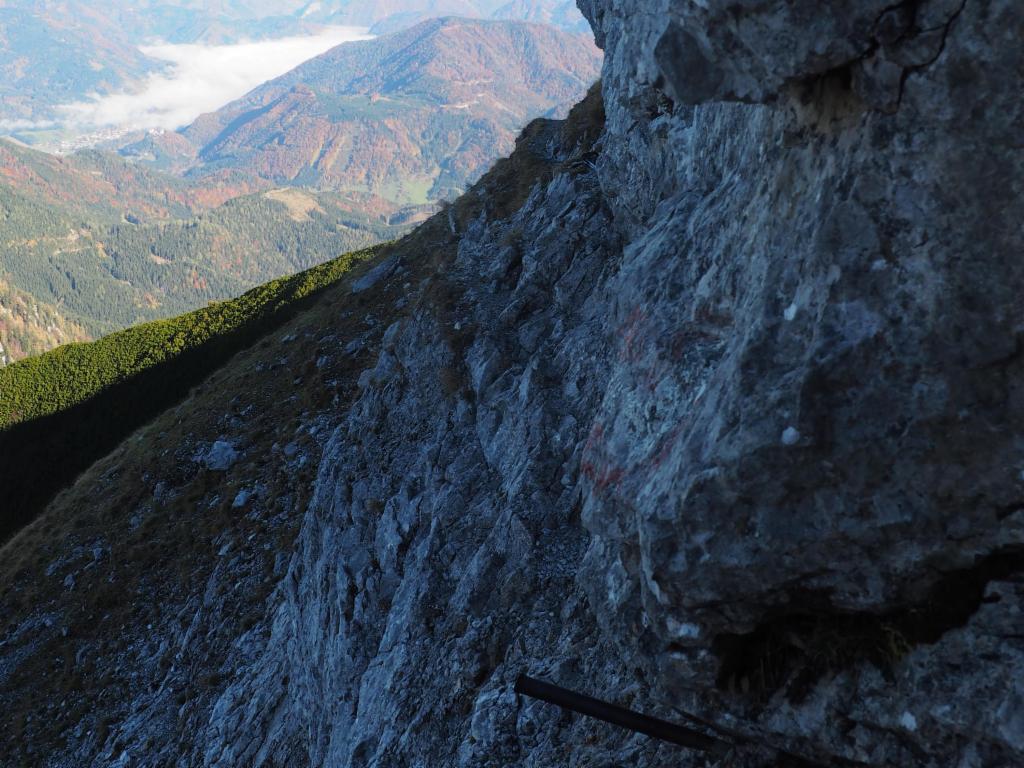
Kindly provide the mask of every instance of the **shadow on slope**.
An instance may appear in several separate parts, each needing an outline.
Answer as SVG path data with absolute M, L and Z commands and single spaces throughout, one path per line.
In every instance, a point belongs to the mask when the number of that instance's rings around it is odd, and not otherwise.
M 352 253 L 297 274 L 264 284 L 238 297 L 174 318 L 143 324 L 89 343 L 67 345 L 0 370 L 0 483 L 6 500 L 0 515 L 0 542 L 5 541 L 37 516 L 47 503 L 91 464 L 108 453 L 136 429 L 187 395 L 188 391 L 233 356 L 302 311 L 323 291 L 361 262 L 381 254 L 381 247 Z

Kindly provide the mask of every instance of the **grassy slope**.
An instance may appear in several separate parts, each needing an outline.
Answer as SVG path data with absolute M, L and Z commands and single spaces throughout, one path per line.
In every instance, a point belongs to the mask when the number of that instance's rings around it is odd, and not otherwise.
M 240 350 L 294 315 L 309 299 L 376 254 L 376 249 L 351 253 L 296 275 L 272 281 L 238 297 L 171 319 L 152 322 L 116 333 L 95 342 L 67 345 L 40 356 L 0 369 L 0 479 L 6 501 L 0 519 L 0 541 L 30 520 L 56 492 L 135 429 L 187 394 L 190 388 Z

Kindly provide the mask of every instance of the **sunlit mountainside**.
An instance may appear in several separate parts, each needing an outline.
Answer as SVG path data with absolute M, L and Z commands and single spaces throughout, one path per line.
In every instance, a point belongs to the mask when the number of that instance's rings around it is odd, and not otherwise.
M 518 19 L 549 23 L 571 31 L 586 31 L 586 25 L 571 0 L 522 0 L 510 4 L 499 0 L 387 0 L 369 3 L 362 0 L 326 0 L 322 2 L 220 2 L 107 0 L 100 4 L 87 0 L 8 0 L 0 5 L 0 135 L 17 132 L 21 138 L 53 144 L 83 131 L 77 110 L 65 111 L 65 105 L 82 106 L 98 97 L 141 91 L 151 78 L 174 70 L 176 55 L 169 56 L 156 44 L 218 46 L 243 42 L 296 37 L 309 50 L 305 58 L 326 50 L 331 43 L 315 48 L 317 36 L 328 38 L 339 26 L 363 28 L 364 33 L 379 34 L 406 28 L 428 18 L 451 15 L 464 17 Z M 99 139 L 110 127 L 92 127 Z M 254 64 L 265 62 L 266 56 L 253 56 Z
M 596 78 L 601 56 L 589 39 L 540 25 L 448 18 L 426 22 L 405 31 L 370 41 L 339 46 L 212 114 L 205 115 L 181 133 L 198 151 L 189 177 L 201 178 L 227 170 L 243 171 L 278 184 L 301 184 L 329 190 L 372 193 L 399 205 L 427 203 L 457 194 L 498 156 L 512 149 L 515 135 L 530 117 L 564 113 Z

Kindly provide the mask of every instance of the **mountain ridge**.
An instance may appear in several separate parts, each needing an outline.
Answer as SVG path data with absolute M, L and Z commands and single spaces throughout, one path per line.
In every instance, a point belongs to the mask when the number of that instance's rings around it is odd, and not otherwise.
M 454 15 L 488 18 L 503 5 L 495 0 L 406 0 L 369 4 L 347 0 L 320 2 L 253 3 L 249 2 L 194 3 L 187 0 L 145 0 L 141 2 L 108 2 L 102 9 L 85 0 L 8 0 L 0 10 L 0 132 L 20 131 L 25 138 L 60 128 L 63 120 L 57 106 L 87 99 L 93 93 L 103 95 L 138 87 L 148 75 L 167 71 L 168 63 L 148 56 L 138 46 L 156 39 L 176 44 L 225 44 L 318 33 L 331 26 L 379 27 L 375 35 L 407 27 L 433 16 Z M 570 17 L 564 0 L 530 0 L 526 6 L 501 10 L 505 16 L 547 20 L 577 32 L 586 30 L 581 14 Z
M 196 146 L 199 163 L 187 175 L 198 178 L 213 168 L 241 169 L 276 183 L 298 183 L 330 189 L 354 189 L 389 197 L 399 204 L 435 201 L 457 193 L 485 169 L 492 157 L 510 149 L 518 129 L 529 116 L 562 112 L 588 88 L 597 73 L 599 53 L 586 38 L 527 23 L 446 18 L 424 22 L 404 31 L 363 43 L 344 44 L 259 87 L 242 99 L 200 118 L 179 133 Z

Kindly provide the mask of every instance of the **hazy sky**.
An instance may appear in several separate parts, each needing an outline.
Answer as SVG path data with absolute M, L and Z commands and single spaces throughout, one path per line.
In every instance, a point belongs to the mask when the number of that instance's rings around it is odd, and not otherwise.
M 150 76 L 139 91 L 116 93 L 58 107 L 68 127 L 84 131 L 109 127 L 132 129 L 159 128 L 172 129 L 187 125 L 202 113 L 212 111 L 243 95 L 261 83 L 285 73 L 301 63 L 343 42 L 371 39 L 366 30 L 349 27 L 334 27 L 316 35 L 227 45 L 165 44 L 141 47 L 144 54 L 173 64 L 169 73 Z

